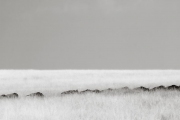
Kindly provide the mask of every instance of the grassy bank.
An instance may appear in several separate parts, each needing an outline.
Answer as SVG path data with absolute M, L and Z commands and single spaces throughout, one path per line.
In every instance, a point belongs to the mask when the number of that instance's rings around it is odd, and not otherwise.
M 174 91 L 161 91 L 159 92 L 154 92 L 150 93 L 146 92 L 125 93 L 103 94 L 96 94 L 90 93 L 92 94 L 78 95 L 68 95 L 61 97 L 57 97 L 57 96 L 40 99 L 21 98 L 12 100 L 7 99 L 3 100 L 0 100 L 0 119 L 3 120 L 180 120 L 180 92 Z

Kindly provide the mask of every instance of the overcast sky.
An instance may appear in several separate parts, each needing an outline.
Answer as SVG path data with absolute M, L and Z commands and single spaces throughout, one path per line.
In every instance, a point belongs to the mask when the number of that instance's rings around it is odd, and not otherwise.
M 180 0 L 0 0 L 0 69 L 180 69 Z

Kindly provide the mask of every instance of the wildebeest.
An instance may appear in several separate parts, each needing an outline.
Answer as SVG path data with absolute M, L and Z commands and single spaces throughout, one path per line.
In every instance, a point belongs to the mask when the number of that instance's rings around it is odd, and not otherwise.
M 44 96 L 42 93 L 38 92 L 37 93 L 33 93 L 26 96 L 33 97 L 43 98 Z
M 102 92 L 100 90 L 96 89 L 97 90 L 92 90 L 92 92 L 98 93 Z
M 2 97 L 6 97 L 6 95 L 4 94 L 2 95 L 0 96 Z
M 148 88 L 141 86 L 133 89 L 134 90 L 140 90 L 145 91 L 149 91 L 149 88 Z
M 155 87 L 149 91 L 163 90 L 167 90 L 165 86 L 161 85 L 162 86 Z
M 107 88 L 109 89 L 101 90 L 101 92 L 108 92 L 114 90 L 111 88 Z
M 106 89 L 109 91 L 110 91 L 114 90 L 111 88 Z
M 93 92 L 91 90 L 87 89 L 85 90 L 80 92 L 80 94 L 88 92 Z
M 62 95 L 67 94 L 71 94 L 78 93 L 78 90 L 68 90 L 70 91 L 66 91 L 61 93 Z
M 6 98 L 6 95 L 4 94 L 0 96 L 0 100 L 2 98 Z
M 180 90 L 180 87 L 175 85 L 170 85 L 172 86 L 168 86 L 167 89 L 170 90 Z
M 99 89 L 93 90 L 86 89 L 88 90 L 81 91 L 80 94 L 87 93 L 99 93 L 103 91 L 97 90 Z
M 8 94 L 4 96 L 3 94 L 3 96 L 7 98 L 18 98 L 18 94 L 16 93 L 11 93 L 13 94 Z
M 125 90 L 131 90 L 127 87 L 123 87 L 120 89 Z

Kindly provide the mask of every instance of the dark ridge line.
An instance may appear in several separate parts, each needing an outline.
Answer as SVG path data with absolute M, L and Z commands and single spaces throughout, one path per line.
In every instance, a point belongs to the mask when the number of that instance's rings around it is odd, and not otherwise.
M 78 94 L 93 93 L 100 93 L 108 91 L 119 90 L 126 90 L 141 91 L 148 92 L 152 92 L 160 90 L 166 90 L 164 91 L 172 90 L 170 91 L 175 90 L 180 91 L 180 86 L 174 85 L 168 86 L 166 87 L 162 85 L 155 87 L 151 89 L 141 86 L 133 89 L 127 88 L 129 87 L 124 87 L 116 89 L 109 88 L 104 90 L 100 90 L 96 89 L 94 90 L 87 89 L 83 91 L 80 91 L 80 92 L 77 90 L 70 90 L 62 92 L 61 95 L 72 94 Z
M 18 98 L 18 94 L 16 93 L 10 93 L 12 94 L 8 94 L 6 95 L 4 94 L 0 96 L 0 98 Z
M 166 87 L 162 85 L 155 87 L 151 89 L 141 86 L 133 89 L 127 88 L 129 87 L 124 87 L 116 89 L 109 88 L 104 90 L 99 90 L 97 89 L 93 90 L 87 89 L 83 91 L 74 90 L 70 90 L 62 92 L 61 95 L 75 94 L 79 94 L 94 93 L 100 93 L 109 91 L 118 90 L 124 90 L 137 91 L 152 92 L 159 91 L 157 90 L 171 91 L 173 90 L 180 91 L 180 86 L 174 85 L 168 86 Z M 38 98 L 42 98 L 46 97 L 40 92 L 37 92 L 35 93 L 31 93 L 33 94 L 26 95 L 26 97 Z M 0 99 L 5 98 L 17 98 L 20 96 L 16 93 L 12 93 L 10 94 L 6 94 L 8 95 L 2 94 L 0 97 Z
M 0 99 L 9 98 L 7 99 L 12 98 L 14 99 L 19 97 L 20 96 L 16 93 L 12 93 L 10 94 L 4 95 L 6 94 L 4 94 L 0 96 Z M 27 97 L 38 98 L 43 98 L 44 96 L 42 93 L 38 92 L 34 93 L 31 94 L 25 96 Z

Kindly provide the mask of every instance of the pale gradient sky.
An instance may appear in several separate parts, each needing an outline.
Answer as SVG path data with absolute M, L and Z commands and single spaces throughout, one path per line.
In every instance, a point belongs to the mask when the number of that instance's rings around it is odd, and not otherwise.
M 180 69 L 180 0 L 0 0 L 0 69 Z

